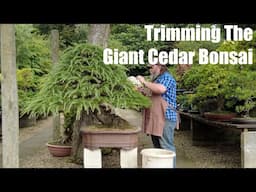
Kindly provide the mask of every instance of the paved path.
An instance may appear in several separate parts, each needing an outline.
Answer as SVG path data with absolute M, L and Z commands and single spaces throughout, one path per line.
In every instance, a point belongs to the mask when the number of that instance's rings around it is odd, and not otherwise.
M 51 139 L 52 134 L 51 119 L 47 119 L 49 120 L 43 120 L 40 124 L 39 126 L 43 126 L 44 127 L 40 127 L 40 132 L 37 132 L 33 135 L 27 139 L 21 142 L 19 148 L 19 154 L 20 160 L 26 159 L 34 155 L 34 153 L 41 149 L 45 148 L 45 144 Z M 0 166 L 2 169 L 2 144 L 1 142 L 0 149 Z M 25 131 L 26 128 L 21 128 L 20 131 Z
M 46 144 L 51 138 L 52 134 L 52 129 L 51 125 L 46 125 L 44 129 L 42 129 L 42 131 L 36 134 L 32 137 L 27 140 L 23 141 L 20 145 L 20 158 L 22 159 L 29 158 L 29 156 L 31 156 L 37 151 L 41 149 L 46 147 L 45 143 Z M 49 124 L 48 122 L 47 124 Z

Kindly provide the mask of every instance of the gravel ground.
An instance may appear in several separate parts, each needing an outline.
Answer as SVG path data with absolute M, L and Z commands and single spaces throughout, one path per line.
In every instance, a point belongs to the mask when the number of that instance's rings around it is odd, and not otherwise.
M 70 162 L 70 157 L 54 157 L 51 155 L 50 154 L 48 150 L 44 145 L 40 150 L 31 157 L 24 159 L 20 160 L 20 167 L 23 168 L 82 168 L 82 165 L 75 164 Z
M 240 157 L 241 153 L 240 150 L 240 146 L 236 145 L 231 145 L 221 144 L 205 146 L 193 146 L 192 144 L 191 133 L 190 131 L 178 131 L 176 132 L 175 133 L 175 139 L 176 147 L 177 151 L 182 150 L 183 150 L 187 158 L 194 162 L 194 168 L 240 168 L 241 166 L 241 162 Z
M 182 168 L 239 168 L 241 163 L 240 160 L 240 151 L 239 146 L 230 145 L 200 146 L 192 146 L 192 143 L 189 131 L 179 131 L 175 133 L 175 142 L 177 151 L 182 150 L 185 154 L 187 158 L 194 162 L 193 167 L 179 167 Z M 25 159 L 20 161 L 20 166 L 24 168 L 81 168 L 84 166 L 71 163 L 69 157 L 60 158 L 56 157 L 52 157 L 47 149 L 43 146 L 40 150 L 27 160 Z M 118 149 L 112 149 L 112 152 L 102 156 L 102 168 L 120 168 L 120 154 Z M 147 148 L 152 146 L 151 143 L 150 138 L 141 133 L 139 139 L 140 143 L 138 149 L 138 164 L 141 168 L 141 156 L 139 153 L 142 148 Z
M 185 155 L 185 158 L 191 160 L 192 164 L 190 163 L 188 167 L 187 164 L 180 164 L 179 168 L 241 168 L 240 154 L 240 150 L 239 146 L 235 145 L 226 145 L 222 144 L 206 146 L 193 146 L 192 143 L 191 135 L 190 131 L 175 131 L 175 142 L 177 153 L 177 155 L 181 152 Z M 110 167 L 119 168 L 119 152 L 115 149 L 111 154 L 103 156 L 103 167 Z M 142 148 L 148 148 L 152 147 L 150 137 L 148 137 L 143 134 L 139 135 L 139 141 L 140 141 L 138 149 L 138 166 L 141 167 L 141 156 L 139 153 Z M 179 157 L 177 156 L 177 166 L 179 163 Z
M 22 142 L 30 138 L 35 135 L 40 133 L 45 127 L 46 125 L 52 121 L 52 118 L 48 118 L 47 120 L 42 120 L 38 121 L 37 124 L 37 125 L 29 127 L 21 128 L 20 127 L 19 134 L 19 138 L 20 142 Z M 47 124 L 46 122 L 47 121 Z

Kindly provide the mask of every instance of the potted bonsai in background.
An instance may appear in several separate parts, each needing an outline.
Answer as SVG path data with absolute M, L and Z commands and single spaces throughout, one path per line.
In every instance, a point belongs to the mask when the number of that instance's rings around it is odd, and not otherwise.
M 227 71 L 231 71 L 236 74 L 229 80 L 230 84 L 234 85 L 232 90 L 231 90 L 230 94 L 236 101 L 232 105 L 235 110 L 240 116 L 240 118 L 233 118 L 231 122 L 238 123 L 256 123 L 256 119 L 252 117 L 252 111 L 256 109 L 256 92 L 255 88 L 256 84 L 256 69 L 255 65 L 256 61 L 256 53 L 253 51 L 253 64 L 241 65 L 230 65 L 226 66 Z M 221 51 L 224 50 L 231 50 L 246 51 L 250 48 L 256 48 L 256 31 L 253 34 L 253 40 L 251 41 L 225 42 L 217 49 Z
M 236 74 L 231 71 L 226 70 L 223 66 L 217 65 L 213 65 L 207 64 L 209 65 L 198 65 L 194 66 L 184 75 L 183 82 L 185 87 L 191 89 L 195 89 L 195 94 L 191 95 L 192 97 L 192 103 L 194 103 L 198 106 L 200 113 L 208 119 L 214 120 L 223 121 L 229 120 L 235 116 L 235 112 L 227 111 L 226 108 L 227 102 L 231 97 L 234 89 L 236 85 L 232 81 L 236 75 Z
M 32 116 L 45 115 L 45 116 L 62 111 L 66 114 L 68 113 L 71 119 L 70 127 L 65 127 L 72 131 L 67 131 L 69 137 L 66 138 L 72 138 L 72 155 L 75 161 L 80 158 L 78 149 L 81 144 L 81 140 L 80 131 L 81 127 L 100 124 L 108 127 L 120 129 L 125 121 L 113 113 L 113 108 L 123 108 L 138 109 L 150 106 L 150 100 L 135 90 L 133 84 L 127 80 L 126 69 L 123 65 L 104 65 L 102 57 L 103 49 L 98 46 L 87 44 L 77 44 L 66 49 L 60 59 L 60 63 L 54 67 L 52 71 L 45 78 L 38 93 L 32 100 L 27 103 L 24 113 L 30 113 Z
M 53 140 L 46 143 L 47 148 L 48 146 L 49 151 L 53 156 L 58 157 L 62 157 L 69 156 L 71 155 L 72 147 L 72 137 L 71 139 L 72 133 L 72 124 L 74 121 L 74 116 L 73 116 L 69 113 L 64 113 L 60 111 L 60 119 L 59 132 L 57 140 Z
M 256 92 L 255 88 L 256 82 L 256 72 L 254 71 L 242 71 L 239 77 L 239 87 L 238 85 L 235 91 L 238 101 L 235 108 L 238 113 L 239 113 L 240 117 L 234 118 L 233 117 L 232 122 L 237 123 L 256 123 L 256 118 L 252 116 L 250 112 L 256 107 Z
M 249 99 L 255 97 L 255 70 L 256 56 L 254 51 L 253 54 L 253 65 L 247 65 L 249 64 L 241 65 L 222 65 L 218 64 L 214 65 L 210 64 L 202 65 L 193 65 L 191 69 L 182 77 L 182 83 L 184 84 L 184 88 L 191 89 L 195 90 L 196 94 L 194 96 L 193 102 L 197 103 L 198 106 L 202 114 L 206 115 L 204 112 L 217 112 L 218 114 L 223 113 L 223 110 L 229 110 L 225 113 L 230 113 L 229 111 L 237 112 L 241 112 L 243 109 L 240 107 L 247 105 L 247 109 L 251 108 L 254 104 Z M 216 48 L 213 50 L 220 51 L 246 51 L 250 48 L 256 48 L 256 32 L 253 33 L 254 37 L 252 41 L 224 41 Z M 229 120 L 233 116 L 229 116 Z M 206 114 L 209 118 L 209 113 Z
M 232 118 L 232 122 L 234 123 L 243 124 L 248 124 L 246 123 L 252 124 L 256 124 L 256 119 L 255 115 L 253 118 L 250 114 L 250 111 L 254 109 L 255 109 L 256 105 L 256 99 L 254 98 L 251 98 L 247 99 L 244 103 L 244 105 L 242 105 L 236 106 L 236 108 L 237 112 L 242 116 L 240 117 Z

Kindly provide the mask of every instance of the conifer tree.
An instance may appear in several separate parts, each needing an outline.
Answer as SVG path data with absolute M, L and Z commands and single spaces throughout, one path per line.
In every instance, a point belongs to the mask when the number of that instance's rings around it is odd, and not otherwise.
M 76 44 L 76 45 L 65 50 L 64 54 L 60 57 L 60 63 L 54 67 L 52 71 L 43 79 L 39 92 L 26 105 L 24 112 L 34 116 L 44 115 L 45 116 L 62 111 L 66 114 L 71 114 L 70 123 L 73 124 L 75 120 L 80 120 L 83 113 L 95 120 L 99 121 L 107 126 L 111 126 L 111 124 L 115 124 L 117 119 L 116 116 L 111 113 L 114 107 L 122 108 L 139 109 L 150 105 L 149 99 L 135 90 L 131 82 L 127 80 L 126 69 L 124 66 L 118 65 L 104 65 L 102 58 L 102 48 L 94 45 L 86 44 Z M 71 125 L 66 125 L 69 129 Z M 91 124 L 87 122 L 86 124 Z

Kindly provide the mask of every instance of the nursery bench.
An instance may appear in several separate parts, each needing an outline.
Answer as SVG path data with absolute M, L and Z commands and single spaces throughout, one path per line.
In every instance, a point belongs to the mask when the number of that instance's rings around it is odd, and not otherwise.
M 222 128 L 232 130 L 237 132 L 238 131 L 240 135 L 241 158 L 241 161 L 242 167 L 247 168 L 256 168 L 256 124 L 236 124 L 229 122 L 222 122 L 209 120 L 204 118 L 197 114 L 192 114 L 184 112 L 180 112 L 181 118 L 181 125 L 185 119 L 185 121 L 191 121 L 185 125 L 190 127 L 191 132 L 192 130 L 192 136 L 193 144 L 197 142 L 197 141 L 201 141 L 209 139 L 213 139 L 217 142 L 219 138 L 216 137 L 216 133 L 214 135 L 212 130 L 218 128 Z M 224 129 L 220 129 L 218 130 L 222 130 Z M 219 134 L 218 137 L 220 136 Z

